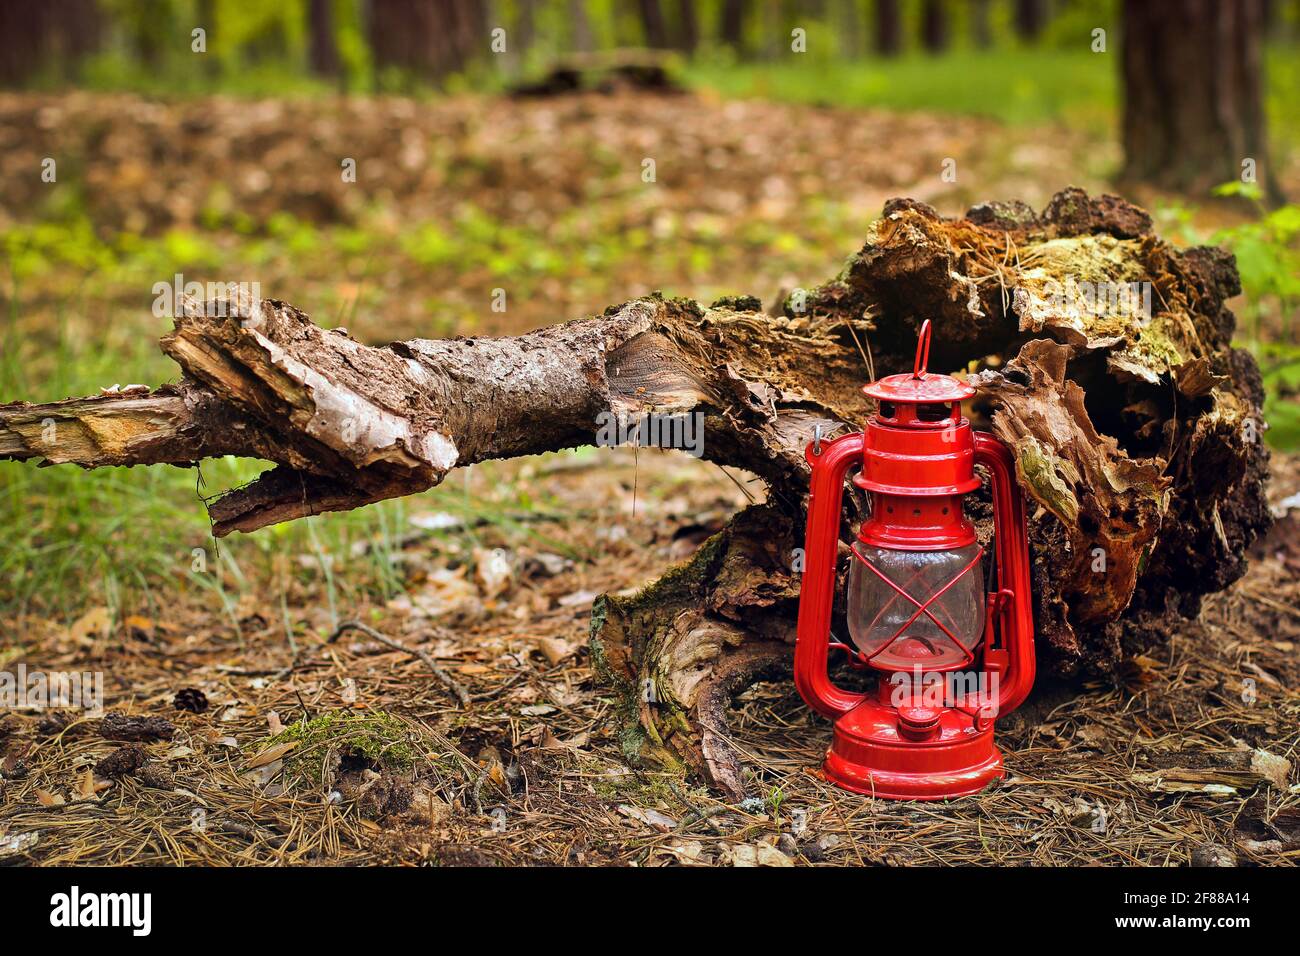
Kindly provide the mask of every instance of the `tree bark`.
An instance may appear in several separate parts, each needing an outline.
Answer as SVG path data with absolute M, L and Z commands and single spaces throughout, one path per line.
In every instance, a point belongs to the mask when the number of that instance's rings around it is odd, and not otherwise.
M 1269 200 L 1280 201 L 1281 192 L 1269 160 L 1262 90 L 1263 8 L 1259 0 L 1223 4 L 1208 0 L 1128 0 L 1123 4 L 1122 41 L 1124 179 L 1191 193 L 1207 193 L 1213 186 L 1252 175 Z
M 0 3 L 0 86 L 18 86 L 32 78 L 44 64 L 49 52 L 52 15 L 50 8 L 43 4 Z
M 895 56 L 901 51 L 902 41 L 901 20 L 897 0 L 875 0 L 875 25 L 874 40 L 877 53 L 883 56 Z
M 511 55 L 519 65 L 526 64 L 530 50 L 536 38 L 536 0 L 518 0 L 515 5 L 515 14 L 513 26 L 509 40 Z
M 1022 39 L 1029 42 L 1035 42 L 1041 34 L 1046 21 L 1046 10 L 1044 0 L 1016 0 L 1014 22 L 1017 35 Z
M 699 35 L 698 18 L 694 0 L 678 0 L 677 9 L 678 14 L 675 34 L 676 38 L 676 48 L 687 54 L 693 54 L 698 45 Z
M 638 0 L 638 6 L 643 27 L 646 46 L 658 49 L 665 49 L 669 47 L 668 34 L 661 6 L 658 0 Z
M 974 0 L 970 7 L 972 40 L 975 47 L 979 49 L 986 49 L 991 45 L 992 37 L 989 16 L 989 6 L 990 0 Z
M 739 55 L 744 55 L 744 27 L 747 10 L 749 5 L 748 0 L 723 0 L 720 21 L 720 35 L 723 43 L 728 46 Z
M 862 0 L 839 0 L 834 9 L 835 23 L 840 35 L 840 52 L 843 57 L 854 61 L 863 55 L 863 38 L 864 30 Z
M 308 11 L 309 49 L 309 58 L 311 69 L 316 75 L 331 78 L 338 77 L 340 70 L 340 62 L 334 32 L 332 9 L 332 0 L 310 0 Z
M 1029 508 L 1038 655 L 1042 672 L 1063 676 L 1112 672 L 1125 654 L 1166 639 L 1181 617 L 1197 614 L 1201 597 L 1243 574 L 1246 548 L 1268 522 L 1259 371 L 1249 353 L 1230 347 L 1235 320 L 1223 303 L 1240 291 L 1231 256 L 1209 247 L 1178 252 L 1152 234 L 1149 216 L 1121 200 L 1071 189 L 1057 195 L 1040 215 L 1018 203 L 989 203 L 949 221 L 914 200 L 891 200 L 860 250 L 834 280 L 790 296 L 779 315 L 764 314 L 755 299 L 729 298 L 706 307 L 684 299 L 640 298 L 596 316 L 513 337 L 419 340 L 369 348 L 275 300 L 184 302 L 162 346 L 184 372 L 180 384 L 42 405 L 0 405 L 0 456 L 99 466 L 168 462 L 182 465 L 224 453 L 260 457 L 276 467 L 210 505 L 217 535 L 425 490 L 465 464 L 595 443 L 604 416 L 630 418 L 648 413 L 699 415 L 704 458 L 757 475 L 768 490 L 766 501 L 744 510 L 686 562 L 634 597 L 603 596 L 592 610 L 592 653 L 596 672 L 614 691 L 623 748 L 631 760 L 693 769 L 732 796 L 747 789 L 740 761 L 727 742 L 724 713 L 732 694 L 789 668 L 799 583 L 793 560 L 802 536 L 808 470 L 803 450 L 818 425 L 826 437 L 861 427 L 872 408 L 860 389 L 869 361 L 878 376 L 910 368 L 918 325 L 927 317 L 935 325 L 931 369 L 968 372 L 978 391 L 968 414 L 1011 446 Z M 1104 303 L 1103 282 L 1149 284 L 1150 312 Z M 992 524 L 987 494 L 970 498 L 970 514 L 986 540 Z M 864 501 L 847 496 L 845 536 L 863 515 Z
M 465 69 L 488 44 L 485 4 L 471 0 L 371 0 L 368 33 L 376 69 L 395 68 L 416 77 L 437 81 Z
M 589 19 L 587 13 L 585 0 L 569 0 L 568 7 L 571 38 L 571 47 L 573 52 L 590 52 L 593 48 L 593 41 Z
M 367 36 L 376 74 L 390 69 L 418 73 L 428 68 L 428 34 L 430 27 L 424 8 L 407 0 L 371 0 L 367 6 Z
M 94 0 L 70 0 L 57 9 L 48 4 L 0 3 L 0 87 L 19 86 L 46 70 L 64 80 L 76 78 L 82 59 L 99 48 L 103 27 L 103 18 Z
M 925 0 L 922 12 L 922 44 L 929 53 L 941 53 L 946 49 L 948 42 L 948 28 L 947 11 L 944 0 Z

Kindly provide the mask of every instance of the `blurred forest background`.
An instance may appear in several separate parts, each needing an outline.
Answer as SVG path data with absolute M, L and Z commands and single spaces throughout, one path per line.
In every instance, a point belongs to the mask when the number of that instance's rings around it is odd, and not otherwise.
M 176 373 L 155 343 L 170 323 L 152 310 L 159 281 L 248 281 L 369 343 L 412 337 L 513 332 L 589 313 L 655 289 L 701 299 L 752 292 L 770 305 L 780 291 L 825 280 L 860 243 L 886 197 L 909 194 L 955 216 L 978 201 L 1020 198 L 1038 207 L 1065 184 L 1120 191 L 1151 209 L 1161 234 L 1179 243 L 1220 243 L 1236 253 L 1246 293 L 1233 302 L 1241 339 L 1265 369 L 1271 444 L 1284 449 L 1300 445 L 1300 351 L 1295 332 L 1300 276 L 1300 188 L 1300 2 L 1249 0 L 1235 16 L 1189 19 L 1195 0 L 1131 3 L 1070 0 L 494 0 L 290 0 L 53 0 L 0 6 L 0 400 L 46 401 L 131 383 L 159 384 Z M 590 517 L 590 493 L 567 500 L 518 462 L 479 466 L 423 497 L 290 524 L 214 545 L 200 496 L 247 481 L 262 466 L 234 459 L 205 463 L 199 474 L 166 468 L 81 472 L 0 462 L 0 605 L 8 615 L 43 613 L 65 620 L 105 606 L 113 620 L 141 607 L 155 620 L 164 588 L 179 587 L 241 629 L 248 593 L 275 594 L 282 610 L 301 587 L 325 597 L 326 625 L 360 597 L 397 601 L 421 574 L 401 552 L 413 535 L 439 538 L 446 554 L 497 539 L 537 544 L 539 519 Z M 569 456 L 575 463 L 618 462 L 625 493 L 615 510 L 651 520 L 674 510 L 684 487 L 743 502 L 730 476 L 688 460 L 636 491 L 634 455 L 588 449 Z M 604 546 L 548 541 L 578 566 Z M 493 309 L 496 289 L 506 290 L 508 309 Z M 285 610 L 288 635 L 305 626 Z
M 656 290 L 701 301 L 756 295 L 767 308 L 838 273 L 892 197 L 913 197 L 952 217 L 988 200 L 1021 200 L 1038 209 L 1067 185 L 1120 194 L 1150 210 L 1158 235 L 1178 245 L 1219 244 L 1236 254 L 1244 291 L 1228 303 L 1265 376 L 1275 507 L 1297 496 L 1300 466 L 1300 0 L 0 0 L 0 401 L 49 401 L 177 379 L 157 340 L 171 328 L 172 290 L 187 283 L 246 283 L 363 342 L 514 333 L 598 312 Z M 1039 701 L 998 725 L 1016 785 L 945 806 L 848 809 L 808 772 L 822 756 L 826 733 L 786 682 L 751 687 L 728 718 L 761 800 L 730 806 L 672 772 L 628 771 L 610 687 L 595 677 L 587 636 L 597 595 L 628 595 L 687 557 L 764 489 L 752 476 L 671 451 L 619 446 L 476 464 L 424 494 L 214 539 L 204 501 L 253 479 L 266 463 L 227 456 L 192 467 L 80 468 L 0 461 L 0 670 L 102 672 L 107 706 L 174 725 L 139 768 L 79 714 L 0 714 L 0 863 L 638 862 L 1163 864 L 1219 858 L 1230 844 L 1249 862 L 1293 863 L 1300 831 L 1288 763 L 1296 752 L 1296 508 L 1252 552 L 1249 573 L 1155 651 L 1134 657 L 1066 703 L 1041 679 Z M 354 736 L 363 755 L 391 756 L 382 785 L 357 793 L 324 770 Z M 1150 781 L 1174 759 L 1215 773 L 1163 791 Z M 427 814 L 415 824 L 394 811 L 415 782 Z M 1242 784 L 1262 753 L 1275 789 Z M 793 813 L 806 822 L 806 839 L 791 844 Z

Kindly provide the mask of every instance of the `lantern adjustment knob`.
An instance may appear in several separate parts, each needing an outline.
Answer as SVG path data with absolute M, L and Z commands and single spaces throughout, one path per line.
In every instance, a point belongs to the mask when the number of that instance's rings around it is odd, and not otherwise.
M 897 709 L 899 734 L 911 741 L 922 741 L 935 737 L 939 733 L 941 712 L 937 708 L 921 706 L 902 706 Z

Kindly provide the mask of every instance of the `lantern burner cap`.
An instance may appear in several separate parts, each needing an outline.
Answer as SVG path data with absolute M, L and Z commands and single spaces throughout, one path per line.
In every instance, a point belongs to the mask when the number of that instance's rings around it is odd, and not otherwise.
M 904 706 L 897 709 L 899 735 L 905 739 L 915 742 L 922 742 L 938 736 L 941 731 L 941 712 L 934 708 L 918 706 Z
M 927 369 L 931 336 L 931 323 L 927 318 L 923 323 L 920 331 L 913 372 L 890 375 L 866 386 L 861 390 L 868 396 L 882 402 L 920 404 L 961 402 L 976 394 L 975 388 L 949 375 L 941 373 L 929 373 Z

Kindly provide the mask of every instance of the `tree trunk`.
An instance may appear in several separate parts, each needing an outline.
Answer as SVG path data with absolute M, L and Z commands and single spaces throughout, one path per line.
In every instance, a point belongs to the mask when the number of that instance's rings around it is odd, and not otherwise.
M 739 55 L 744 55 L 744 26 L 748 4 L 748 0 L 723 0 L 720 24 L 720 36 L 723 43 L 728 46 Z
M 922 203 L 892 199 L 861 249 L 834 280 L 791 296 L 780 315 L 763 314 L 754 299 L 730 298 L 709 306 L 651 295 L 588 318 L 513 337 L 412 341 L 375 348 L 319 327 L 283 301 L 240 298 L 182 306 L 162 346 L 184 372 L 180 384 L 49 404 L 0 406 L 0 456 L 97 466 L 192 461 L 228 453 L 259 457 L 276 464 L 257 480 L 218 499 L 210 508 L 217 536 L 424 490 L 465 464 L 595 443 L 603 423 L 650 413 L 698 415 L 705 459 L 753 473 L 767 486 L 767 500 L 741 512 L 689 560 L 634 597 L 603 596 L 592 610 L 592 654 L 598 678 L 612 686 L 624 749 L 631 760 L 693 769 L 731 795 L 747 790 L 739 759 L 726 742 L 725 715 L 729 698 L 753 681 L 789 671 L 799 582 L 793 559 L 801 538 L 809 469 L 803 452 L 817 425 L 826 437 L 861 426 L 872 409 L 860 390 L 870 361 L 877 376 L 910 369 L 917 328 L 926 317 L 935 325 L 931 369 L 969 371 L 978 391 L 968 414 L 1014 449 L 1019 485 L 1030 501 L 1034 615 L 1041 672 L 1063 676 L 1114 671 L 1124 654 L 1166 639 L 1208 594 L 1243 574 L 1246 547 L 1267 524 L 1260 374 L 1250 355 L 1229 345 L 1236 321 L 1223 302 L 1240 291 L 1231 256 L 1209 247 L 1177 251 L 1154 236 L 1146 213 L 1111 196 L 1092 199 L 1073 188 L 1057 195 L 1041 215 L 1018 203 L 983 204 L 958 220 L 943 220 Z M 987 495 L 974 494 L 969 512 L 986 540 L 992 515 Z M 1140 293 L 1133 301 L 1076 276 L 1106 276 Z M 850 494 L 845 533 L 863 516 L 863 501 Z
M 437 82 L 450 75 L 464 70 L 479 52 L 486 49 L 489 41 L 483 5 L 474 0 L 371 0 L 368 36 L 377 69 L 395 68 L 412 76 Z
M 970 10 L 971 16 L 971 29 L 973 45 L 978 49 L 986 49 L 991 45 L 992 37 L 989 16 L 989 0 L 973 0 Z
M 530 50 L 536 38 L 536 0 L 517 0 L 515 7 L 515 17 L 509 40 L 509 48 L 512 56 L 519 65 L 526 64 Z
M 339 76 L 340 64 L 334 33 L 332 9 L 332 0 L 310 0 L 308 12 L 309 44 L 309 60 L 312 72 L 320 76 L 332 78 Z
M 0 87 L 16 87 L 27 81 L 38 68 L 45 40 L 45 26 L 46 6 L 38 4 L 7 4 L 0 4 Z
M 59 8 L 39 3 L 0 3 L 0 87 L 18 86 L 32 79 L 44 69 L 64 80 L 76 78 L 82 59 L 99 48 L 104 20 L 94 0 L 68 0 Z
M 172 6 L 164 0 L 143 0 L 131 8 L 130 25 L 132 44 L 138 60 L 152 71 L 161 69 L 164 52 L 176 33 Z M 205 23 L 204 27 L 208 32 L 208 40 L 212 41 L 211 28 Z
M 1016 0 L 1014 22 L 1016 33 L 1022 39 L 1031 43 L 1037 40 L 1042 33 L 1046 20 L 1045 0 Z
M 948 30 L 947 11 L 944 0 L 925 0 L 922 12 L 922 44 L 929 53 L 941 53 L 946 49 L 948 42 Z
M 875 0 L 875 49 L 881 56 L 893 56 L 898 54 L 902 47 L 901 21 L 897 0 Z
M 571 47 L 573 52 L 590 52 L 593 48 L 593 42 L 590 24 L 587 13 L 585 0 L 569 0 L 568 6 L 571 37 Z
M 53 21 L 55 50 L 60 62 L 62 76 L 66 79 L 75 79 L 79 74 L 82 61 L 100 48 L 103 29 L 103 16 L 95 0 L 71 0 L 61 6 L 58 17 Z
M 840 50 L 843 57 L 850 60 L 856 60 L 863 55 L 863 36 L 864 30 L 861 0 L 840 0 L 835 6 L 836 23 L 840 36 Z
M 367 35 L 376 73 L 381 74 L 388 70 L 417 74 L 428 70 L 428 60 L 430 20 L 425 16 L 426 8 L 409 0 L 370 0 L 368 6 Z
M 638 6 L 643 27 L 646 46 L 658 49 L 665 49 L 669 47 L 668 34 L 659 0 L 638 0 Z
M 675 47 L 688 55 L 694 53 L 699 42 L 698 21 L 694 0 L 677 0 L 678 15 L 675 34 L 676 38 Z
M 772 60 L 780 57 L 790 50 L 790 38 L 785 6 L 782 0 L 767 0 L 761 12 L 760 22 L 763 41 L 760 54 L 766 59 Z
M 1125 161 L 1122 178 L 1130 182 L 1144 182 L 1172 190 L 1203 194 L 1219 183 L 1234 181 L 1257 181 L 1269 200 L 1281 199 L 1276 176 L 1269 162 L 1262 92 L 1262 52 L 1263 10 L 1259 0 L 1223 4 L 1208 0 L 1127 0 L 1123 6 L 1122 74 L 1124 95 L 1123 130 Z

